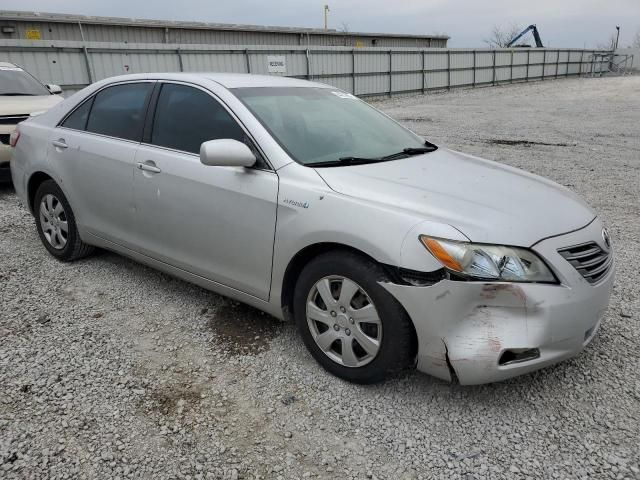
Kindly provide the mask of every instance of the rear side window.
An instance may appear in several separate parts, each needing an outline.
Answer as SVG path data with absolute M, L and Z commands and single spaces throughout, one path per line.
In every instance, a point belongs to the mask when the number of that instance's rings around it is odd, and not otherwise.
M 66 119 L 62 124 L 63 127 L 78 130 L 85 130 L 87 123 L 88 116 L 93 102 L 93 97 L 91 99 L 85 102 L 79 107 L 70 115 Z
M 153 83 L 136 83 L 119 85 L 104 89 L 95 96 L 87 124 L 86 131 L 129 140 L 140 141 L 143 129 L 146 111 L 147 100 L 153 87 Z
M 151 136 L 151 143 L 156 145 L 192 153 L 199 153 L 201 144 L 206 141 L 217 139 L 233 139 L 244 142 L 245 134 L 241 127 L 216 100 L 206 93 L 198 89 L 182 85 L 172 84 L 164 84 L 162 88 L 158 99 Z

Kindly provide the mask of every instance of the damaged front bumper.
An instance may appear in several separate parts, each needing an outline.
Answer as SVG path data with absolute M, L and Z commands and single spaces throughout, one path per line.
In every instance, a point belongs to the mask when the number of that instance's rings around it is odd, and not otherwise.
M 539 369 L 576 355 L 593 339 L 608 304 L 614 277 L 614 266 L 595 284 L 588 283 L 575 268 L 558 254 L 558 249 L 595 240 L 604 249 L 601 223 L 597 220 L 579 231 L 538 242 L 533 249 L 547 261 L 560 281 L 558 285 L 527 283 L 442 281 L 430 286 L 420 287 L 383 283 L 384 287 L 403 305 L 414 323 L 418 339 L 418 370 L 451 381 L 455 375 L 461 384 L 480 384 L 498 381 Z

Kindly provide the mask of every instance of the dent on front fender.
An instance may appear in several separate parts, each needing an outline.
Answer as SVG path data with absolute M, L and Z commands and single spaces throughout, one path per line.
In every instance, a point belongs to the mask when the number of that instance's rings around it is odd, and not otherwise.
M 469 371 L 465 366 L 476 372 L 496 370 L 497 360 L 504 345 L 517 345 L 522 348 L 531 347 L 549 341 L 551 333 L 544 316 L 536 315 L 536 311 L 541 308 L 544 301 L 531 296 L 521 285 L 512 283 L 481 283 L 443 280 L 431 286 L 419 287 L 381 283 L 405 308 L 413 321 L 418 338 L 418 370 L 448 381 L 458 377 L 461 384 L 478 382 L 464 373 Z

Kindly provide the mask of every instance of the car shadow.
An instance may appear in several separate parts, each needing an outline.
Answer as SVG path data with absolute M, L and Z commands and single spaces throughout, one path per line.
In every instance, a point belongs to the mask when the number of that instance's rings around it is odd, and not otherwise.
M 13 194 L 15 194 L 15 190 L 11 181 L 0 181 L 0 198 Z

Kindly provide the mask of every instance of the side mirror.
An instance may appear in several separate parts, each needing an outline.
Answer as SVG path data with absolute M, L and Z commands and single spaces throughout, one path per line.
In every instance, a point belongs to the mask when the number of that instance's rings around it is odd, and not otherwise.
M 230 139 L 221 139 L 219 140 L 212 140 L 202 143 L 200 150 L 200 159 L 202 164 L 210 166 L 234 166 L 249 167 L 254 165 L 256 161 L 256 157 L 247 145 L 236 140 Z
M 59 85 L 51 84 L 47 84 L 46 87 L 52 95 L 53 94 L 61 94 L 62 92 L 62 90 L 60 86 Z

